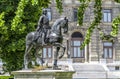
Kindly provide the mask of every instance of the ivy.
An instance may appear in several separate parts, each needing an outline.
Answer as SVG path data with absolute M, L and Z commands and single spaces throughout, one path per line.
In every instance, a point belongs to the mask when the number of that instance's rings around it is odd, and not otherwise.
M 114 38 L 118 35 L 118 31 L 119 27 L 118 27 L 120 23 L 120 15 L 118 16 L 117 17 L 113 19 L 112 24 L 112 30 L 110 34 L 111 35 L 103 35 L 105 34 L 101 33 L 101 39 L 104 40 L 113 41 Z M 114 0 L 115 2 L 120 3 L 120 0 Z
M 61 14 L 63 12 L 62 1 L 63 0 L 56 0 L 56 6 L 58 10 L 59 13 Z
M 101 4 L 102 6 L 102 1 L 100 0 L 95 0 L 94 9 L 94 13 L 95 17 L 93 22 L 91 24 L 87 31 L 85 39 L 81 46 L 81 50 L 82 49 L 86 46 L 85 45 L 89 44 L 91 38 L 90 38 L 92 34 L 94 29 L 95 29 L 95 26 L 99 26 L 98 25 L 100 22 L 102 18 L 102 12 L 101 11 L 102 9 Z
M 118 35 L 118 26 L 120 23 L 120 15 L 114 19 L 112 23 L 112 28 L 111 35 L 115 37 Z
M 84 13 L 89 4 L 90 0 L 79 0 L 79 1 L 81 4 L 78 9 L 78 13 L 77 14 L 78 18 L 78 22 L 79 26 L 82 26 L 83 25 L 83 21 Z

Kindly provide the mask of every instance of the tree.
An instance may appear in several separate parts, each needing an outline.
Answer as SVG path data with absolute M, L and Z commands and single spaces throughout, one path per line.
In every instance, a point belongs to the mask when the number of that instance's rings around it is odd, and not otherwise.
M 0 1 L 0 9 L 1 7 L 0 12 L 1 12 L 0 17 L 0 57 L 3 61 L 4 63 L 5 61 L 6 70 L 10 72 L 14 70 L 17 70 L 22 68 L 23 61 L 23 57 L 25 48 L 25 37 L 28 32 L 35 30 L 35 27 L 37 23 L 36 23 L 39 18 L 41 8 L 40 10 L 40 7 L 38 5 L 34 5 L 33 7 L 32 2 L 28 2 L 27 1 L 28 0 L 20 0 L 22 1 L 18 0 L 17 1 L 15 0 L 11 0 L 7 1 L 7 0 L 5 1 Z M 25 1 L 27 2 L 25 2 L 23 1 Z
M 21 69 L 22 67 L 23 62 L 23 58 L 25 46 L 25 37 L 27 33 L 32 31 L 35 30 L 36 23 L 39 18 L 39 16 L 41 13 L 42 8 L 48 7 L 48 4 L 49 6 L 51 0 L 0 0 L 0 56 L 5 63 L 7 71 L 12 72 L 10 71 Z M 95 15 L 94 20 L 90 25 L 87 31 L 87 33 L 84 41 L 81 47 L 82 48 L 90 42 L 90 38 L 94 29 L 97 28 L 100 32 L 101 30 L 99 29 L 101 28 L 97 27 L 101 21 L 102 15 L 102 11 L 101 13 L 102 7 L 101 9 L 102 1 L 103 0 L 95 0 L 94 9 L 94 13 Z M 80 16 L 84 14 L 86 8 L 88 7 L 91 0 L 79 0 L 81 4 L 78 9 L 78 20 L 79 26 L 82 26 L 83 22 L 83 17 L 85 16 Z M 120 16 L 119 16 L 113 20 L 113 22 L 111 36 L 115 37 L 118 33 L 118 26 L 120 22 Z M 59 13 L 62 13 L 63 11 L 62 4 L 62 0 L 56 0 L 56 6 L 57 8 Z M 104 34 L 101 32 L 101 37 L 105 38 Z M 115 1 L 119 3 L 120 3 L 120 0 L 113 0 Z
M 14 70 L 18 70 L 22 68 L 23 64 L 23 58 L 25 47 L 25 37 L 27 33 L 32 31 L 35 30 L 35 26 L 36 26 L 38 20 L 41 13 L 42 8 L 48 7 L 48 4 L 49 6 L 51 0 L 1 0 L 0 3 L 0 58 L 5 62 L 4 65 L 6 69 L 6 71 L 10 72 Z M 60 13 L 62 12 L 62 5 L 61 0 L 56 0 L 57 6 Z

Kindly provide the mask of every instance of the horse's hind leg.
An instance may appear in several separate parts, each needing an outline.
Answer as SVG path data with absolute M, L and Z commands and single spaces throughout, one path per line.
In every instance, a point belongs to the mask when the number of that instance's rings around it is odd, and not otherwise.
M 67 48 L 61 45 L 63 49 L 63 51 L 61 55 L 60 54 L 59 59 L 61 59 L 64 55 L 66 49 Z
M 36 48 L 35 57 L 36 57 L 36 61 L 38 65 L 42 65 L 43 67 L 44 60 L 43 62 L 42 54 L 42 50 L 39 49 L 41 48 Z
M 30 58 L 30 53 L 29 53 L 31 49 L 33 46 L 34 45 L 26 45 L 26 48 L 24 56 L 24 69 L 28 69 L 28 65 L 31 59 Z

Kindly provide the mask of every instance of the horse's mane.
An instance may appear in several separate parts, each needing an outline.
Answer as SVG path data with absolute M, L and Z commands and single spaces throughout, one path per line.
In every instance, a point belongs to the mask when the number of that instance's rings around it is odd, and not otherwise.
M 64 18 L 59 18 L 61 19 L 57 19 L 54 23 L 52 27 L 52 30 L 56 30 L 57 27 L 55 26 L 59 25 L 62 20 L 64 20 Z

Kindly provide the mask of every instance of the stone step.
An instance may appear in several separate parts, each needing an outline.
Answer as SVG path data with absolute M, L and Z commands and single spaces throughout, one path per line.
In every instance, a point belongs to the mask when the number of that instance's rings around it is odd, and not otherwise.
M 73 79 L 74 78 L 78 79 L 76 78 L 80 79 L 78 78 L 83 79 L 97 79 L 106 78 L 106 72 L 77 72 L 73 75 Z
M 100 64 L 86 63 L 76 63 L 78 64 L 73 64 L 73 68 L 76 72 L 73 76 L 74 79 L 78 79 L 76 78 L 80 79 L 78 78 L 85 79 L 93 79 L 91 78 L 99 79 L 104 78 L 105 79 L 106 77 L 106 71 L 109 69 L 104 65 Z
M 98 64 L 78 64 L 80 65 L 76 64 L 78 65 L 73 65 L 73 69 L 74 67 L 75 71 L 80 72 L 87 72 L 85 71 L 90 72 L 104 72 L 105 70 L 103 66 Z

